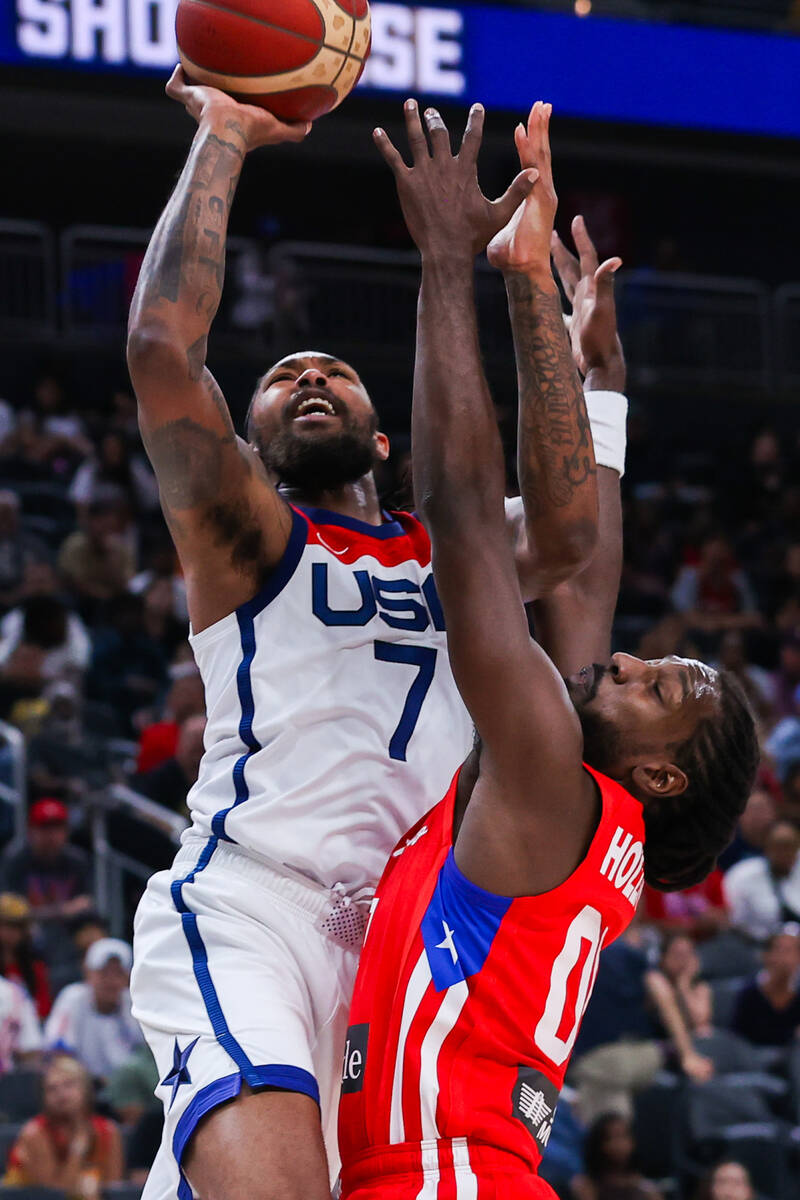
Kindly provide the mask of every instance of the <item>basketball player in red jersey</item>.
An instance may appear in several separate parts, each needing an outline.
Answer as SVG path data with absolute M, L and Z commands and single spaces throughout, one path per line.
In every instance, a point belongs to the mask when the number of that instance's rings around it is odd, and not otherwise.
M 530 638 L 503 524 L 503 456 L 494 413 L 481 367 L 472 289 L 473 256 L 484 244 L 482 207 L 474 169 L 483 113 L 473 108 L 460 153 L 452 156 L 447 130 L 435 110 L 425 114 L 429 147 L 415 110 L 406 110 L 414 164 L 409 168 L 381 130 L 375 137 L 395 175 L 404 215 L 423 258 L 413 416 L 414 484 L 432 541 L 434 570 L 446 617 L 453 673 L 477 727 L 480 747 L 460 770 L 445 797 L 398 845 L 378 888 L 357 978 L 344 1066 L 339 1130 L 344 1200 L 517 1200 L 554 1195 L 535 1172 L 548 1139 L 566 1066 L 595 977 L 600 951 L 631 921 L 645 878 L 665 890 L 704 876 L 731 834 L 755 772 L 757 749 L 753 720 L 735 683 L 698 662 L 675 659 L 646 663 L 622 654 L 563 679 L 551 658 Z M 545 122 L 541 107 L 517 147 L 532 156 L 541 177 L 525 207 L 539 204 L 539 218 L 505 230 L 489 249 L 491 259 L 557 301 L 549 263 L 553 206 Z M 531 350 L 555 363 L 562 352 L 555 320 Z M 557 444 L 557 417 L 544 396 L 541 436 Z M 579 239 L 587 268 L 591 247 L 579 226 Z M 571 594 L 579 612 L 585 579 Z M 581 335 L 591 342 L 588 320 Z

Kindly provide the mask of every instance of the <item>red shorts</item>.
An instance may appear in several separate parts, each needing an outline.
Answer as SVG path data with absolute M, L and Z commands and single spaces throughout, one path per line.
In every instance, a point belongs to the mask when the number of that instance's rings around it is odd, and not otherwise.
M 557 1200 L 556 1192 L 517 1155 L 480 1144 L 471 1144 L 465 1139 L 444 1139 L 434 1142 L 398 1145 L 370 1149 L 342 1167 L 342 1200 L 487 1200 Z

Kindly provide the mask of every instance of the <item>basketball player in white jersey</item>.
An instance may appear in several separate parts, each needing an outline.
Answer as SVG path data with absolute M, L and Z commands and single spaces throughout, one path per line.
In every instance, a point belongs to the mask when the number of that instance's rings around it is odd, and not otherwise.
M 185 571 L 194 652 L 205 682 L 208 717 L 206 750 L 191 798 L 192 825 L 171 871 L 153 877 L 137 913 L 132 1000 L 158 1064 L 166 1116 L 163 1144 L 145 1191 L 146 1200 L 198 1194 L 205 1200 L 317 1200 L 329 1193 L 322 1125 L 333 1132 L 346 1018 L 368 898 L 397 839 L 445 788 L 471 744 L 472 728 L 449 671 L 441 610 L 433 584 L 428 537 L 414 517 L 382 512 L 370 468 L 389 453 L 371 402 L 354 368 L 326 354 L 305 351 L 284 359 L 263 376 L 250 411 L 248 443 L 236 437 L 223 397 L 205 365 L 207 335 L 221 297 L 228 216 L 246 152 L 257 146 L 303 138 L 306 128 L 287 126 L 212 89 L 188 86 L 178 71 L 167 89 L 199 122 L 187 164 L 151 240 L 132 305 L 128 350 L 144 441 L 157 475 L 164 510 Z M 592 448 L 582 391 L 563 330 L 548 311 L 546 355 L 520 355 L 522 485 L 536 501 L 525 517 L 517 504 L 508 516 L 525 596 L 541 594 L 586 562 L 594 543 L 597 504 Z M 486 241 L 509 221 L 534 184 L 523 172 L 499 201 L 486 203 Z M 510 305 L 516 333 L 541 335 L 536 296 L 517 293 Z M 518 134 L 533 158 L 548 152 L 540 123 Z M 552 223 L 555 207 L 530 198 L 523 221 Z M 558 420 L 558 452 L 542 433 L 542 413 Z M 420 130 L 415 106 L 406 105 L 410 131 Z M 464 141 L 481 140 L 476 115 Z

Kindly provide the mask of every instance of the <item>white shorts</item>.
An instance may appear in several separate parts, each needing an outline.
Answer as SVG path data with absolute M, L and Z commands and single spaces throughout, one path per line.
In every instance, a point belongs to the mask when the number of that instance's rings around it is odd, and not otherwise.
M 339 1172 L 336 1120 L 347 1019 L 365 921 L 364 911 L 337 893 L 274 870 L 230 845 L 212 840 L 191 839 L 182 846 L 171 869 L 151 878 L 136 914 L 131 989 L 134 1012 L 157 1062 L 160 1082 L 155 1093 L 164 1101 L 165 1123 L 162 1144 L 144 1190 L 143 1200 L 189 1200 L 193 1193 L 181 1169 L 182 1155 L 199 1121 L 213 1108 L 239 1094 L 243 1079 L 253 1089 L 272 1087 L 307 1094 L 318 1102 L 332 1178 Z

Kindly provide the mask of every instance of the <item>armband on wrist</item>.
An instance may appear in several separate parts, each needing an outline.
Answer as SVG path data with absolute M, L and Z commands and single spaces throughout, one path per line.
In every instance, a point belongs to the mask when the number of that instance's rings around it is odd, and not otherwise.
M 616 470 L 621 478 L 624 474 L 626 447 L 626 425 L 628 406 L 627 398 L 621 393 L 605 391 L 587 391 L 584 396 L 591 429 L 597 465 Z

